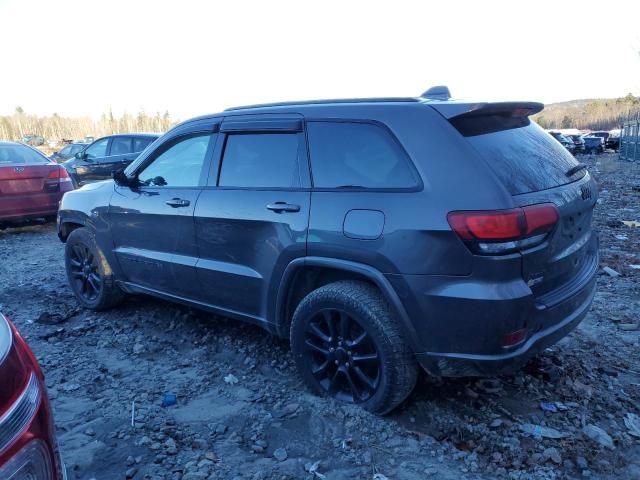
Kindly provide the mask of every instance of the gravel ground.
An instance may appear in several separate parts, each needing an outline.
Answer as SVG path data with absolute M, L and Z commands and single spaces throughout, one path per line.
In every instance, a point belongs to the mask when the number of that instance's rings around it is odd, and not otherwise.
M 58 241 L 52 224 L 0 231 L 0 309 L 12 318 L 32 346 L 45 371 L 63 453 L 71 479 L 351 479 L 602 478 L 640 478 L 640 362 L 640 270 L 629 265 L 640 265 L 640 228 L 626 225 L 622 221 L 640 221 L 640 165 L 619 162 L 614 154 L 581 158 L 599 181 L 601 192 L 595 221 L 601 235 L 602 265 L 616 271 L 599 275 L 599 289 L 591 312 L 576 331 L 514 375 L 487 379 L 421 379 L 416 391 L 398 411 L 381 419 L 359 409 L 309 395 L 297 377 L 287 343 L 265 334 L 260 329 L 153 299 L 135 296 L 113 311 L 97 313 L 79 309 L 65 281 L 62 244 Z M 164 394 L 175 393 L 178 403 L 165 408 L 160 405 Z

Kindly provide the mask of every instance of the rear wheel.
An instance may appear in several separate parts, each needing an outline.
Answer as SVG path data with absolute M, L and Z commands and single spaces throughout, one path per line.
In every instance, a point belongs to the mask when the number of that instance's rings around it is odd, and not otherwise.
M 305 297 L 295 311 L 291 328 L 291 344 L 297 366 L 305 382 L 314 392 L 346 402 L 357 404 L 374 413 L 386 414 L 400 404 L 412 391 L 416 382 L 418 367 L 411 351 L 404 339 L 397 321 L 391 313 L 385 300 L 376 288 L 363 282 L 351 281 L 341 281 L 321 287 Z
M 112 271 L 102 253 L 97 246 L 92 232 L 84 226 L 71 232 L 67 239 L 65 250 L 65 265 L 69 283 L 77 299 L 84 307 L 95 310 L 101 310 L 114 306 L 123 300 L 124 294 L 116 284 Z

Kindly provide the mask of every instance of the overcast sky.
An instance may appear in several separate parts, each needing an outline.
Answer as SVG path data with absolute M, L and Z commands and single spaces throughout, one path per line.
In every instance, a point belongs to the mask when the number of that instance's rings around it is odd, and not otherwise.
M 455 1 L 428 2 L 388 1 L 214 1 L 69 0 L 0 0 L 0 114 L 12 113 L 19 104 L 27 113 L 98 116 L 112 107 L 114 113 L 169 111 L 176 120 L 213 112 L 233 105 L 295 99 L 378 96 L 417 96 L 432 85 L 447 84 L 455 97 L 497 100 L 517 99 L 550 102 L 581 98 L 622 96 L 630 92 L 640 94 L 640 0 L 611 2 L 595 1 Z

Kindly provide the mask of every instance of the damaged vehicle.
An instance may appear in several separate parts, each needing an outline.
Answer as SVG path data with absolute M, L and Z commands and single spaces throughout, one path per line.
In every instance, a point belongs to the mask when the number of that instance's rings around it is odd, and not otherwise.
M 582 321 L 593 300 L 598 262 L 598 239 L 590 224 L 598 190 L 589 172 L 559 143 L 528 118 L 544 107 L 534 102 L 477 103 L 451 100 L 447 87 L 434 87 L 417 98 L 387 98 L 294 102 L 240 107 L 187 121 L 172 129 L 111 180 L 92 184 L 64 196 L 58 217 L 58 235 L 64 243 L 68 281 L 80 304 L 95 311 L 116 306 L 128 294 L 147 294 L 256 324 L 289 341 L 300 373 L 311 390 L 383 415 L 398 406 L 413 390 L 420 366 L 431 374 L 446 376 L 491 375 L 516 370 L 532 356 L 564 337 Z

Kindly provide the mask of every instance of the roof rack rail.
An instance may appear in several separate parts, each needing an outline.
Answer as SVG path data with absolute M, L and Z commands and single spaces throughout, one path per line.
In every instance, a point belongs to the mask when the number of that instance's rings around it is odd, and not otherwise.
M 422 99 L 423 98 L 438 100 L 448 100 L 452 97 L 448 87 L 443 85 L 435 86 L 430 88 L 421 95 Z
M 318 100 L 296 101 L 279 102 L 232 107 L 225 109 L 225 111 L 231 111 L 249 109 L 271 107 L 281 107 L 303 105 L 343 104 L 346 103 L 372 103 L 395 102 L 419 102 L 420 99 L 412 97 L 380 97 L 378 98 L 357 98 L 335 99 Z

